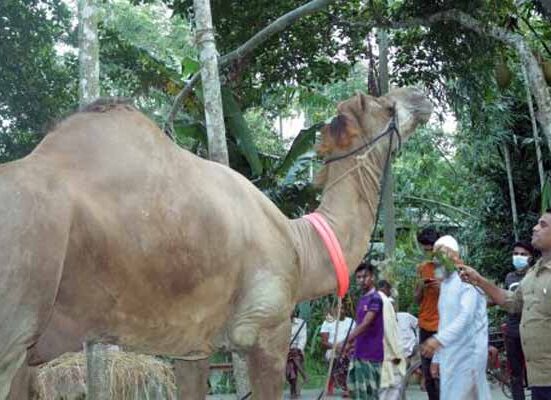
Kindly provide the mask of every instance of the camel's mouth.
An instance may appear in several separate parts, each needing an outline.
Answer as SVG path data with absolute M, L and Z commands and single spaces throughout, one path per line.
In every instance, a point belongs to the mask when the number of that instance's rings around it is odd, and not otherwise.
M 428 122 L 433 110 L 433 105 L 421 91 L 415 88 L 404 88 L 400 89 L 396 89 L 384 97 L 394 104 L 398 129 L 404 141 L 411 136 L 418 125 Z

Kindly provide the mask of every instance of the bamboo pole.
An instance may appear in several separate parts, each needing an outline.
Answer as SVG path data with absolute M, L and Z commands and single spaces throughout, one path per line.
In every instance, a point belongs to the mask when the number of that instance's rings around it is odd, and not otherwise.
M 527 101 L 529 109 L 535 148 L 540 182 L 540 194 L 543 190 L 545 181 L 545 177 L 542 159 L 542 154 L 540 145 L 540 141 L 536 119 L 532 99 L 528 77 L 526 67 L 522 65 L 523 74 L 527 97 Z
M 384 180 L 382 200 L 383 204 L 384 226 L 383 230 L 385 255 L 385 259 L 391 259 L 394 255 L 396 247 L 396 235 L 395 212 L 393 193 L 394 189 L 394 182 L 392 170 L 392 162 L 390 162 L 384 172 Z M 389 88 L 388 55 L 388 48 L 389 44 L 387 31 L 384 29 L 380 29 L 377 36 L 379 51 L 379 83 L 380 95 L 388 94 Z
M 515 241 L 519 241 L 518 232 L 518 218 L 516 202 L 512 172 L 512 168 L 510 158 L 509 148 L 504 142 L 502 145 L 502 149 L 504 156 L 505 164 L 507 175 L 509 190 L 511 207 L 513 223 L 513 230 Z

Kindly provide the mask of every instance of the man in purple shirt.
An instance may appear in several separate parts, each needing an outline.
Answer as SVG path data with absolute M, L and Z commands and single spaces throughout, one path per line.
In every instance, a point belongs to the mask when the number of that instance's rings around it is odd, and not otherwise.
M 349 388 L 353 399 L 360 400 L 378 399 L 378 393 L 380 382 L 380 372 L 381 364 L 384 358 L 383 343 L 384 332 L 383 319 L 383 302 L 375 287 L 375 275 L 373 266 L 362 262 L 355 272 L 356 282 L 362 291 L 362 295 L 357 305 L 356 318 L 356 326 L 350 333 L 346 347 L 350 347 L 350 344 L 354 343 L 354 356 L 351 362 L 351 368 L 349 374 Z

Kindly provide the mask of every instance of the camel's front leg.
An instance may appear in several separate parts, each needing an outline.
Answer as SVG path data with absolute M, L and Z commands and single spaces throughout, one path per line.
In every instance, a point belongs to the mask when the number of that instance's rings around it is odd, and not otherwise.
M 27 400 L 35 397 L 34 390 L 37 386 L 36 380 L 37 378 L 38 368 L 29 366 L 26 362 L 19 368 L 12 382 L 10 392 L 8 399 L 11 400 Z
M 12 346 L 12 353 L 1 353 L 2 358 L 0 361 L 0 400 L 14 400 L 23 393 L 26 393 L 24 386 L 27 377 L 26 373 L 28 368 L 26 364 L 26 349 L 20 345 L 18 346 Z M 22 399 L 26 399 L 28 396 L 23 395 Z
M 174 371 L 179 400 L 204 400 L 208 392 L 208 386 L 209 366 L 208 359 L 191 361 L 181 360 L 176 360 L 174 364 Z
M 288 351 L 290 330 L 290 320 L 274 328 L 261 331 L 258 343 L 249 353 L 247 358 L 252 389 L 252 398 L 255 400 L 281 400 L 283 396 L 286 363 Z
M 292 290 L 286 280 L 277 277 L 272 274 L 265 271 L 257 272 L 257 273 L 244 291 L 243 296 L 237 305 L 233 320 L 230 324 L 229 337 L 231 345 L 240 352 L 244 353 L 248 353 L 250 349 L 257 347 L 261 339 L 259 333 L 267 327 L 278 326 L 282 323 L 290 323 L 290 317 L 292 309 L 295 305 L 290 300 L 290 294 Z

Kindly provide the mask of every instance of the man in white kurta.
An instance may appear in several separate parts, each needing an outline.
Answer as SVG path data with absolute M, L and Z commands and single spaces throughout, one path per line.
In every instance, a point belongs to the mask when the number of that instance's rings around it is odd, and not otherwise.
M 406 361 L 403 355 L 400 344 L 398 326 L 396 314 L 393 305 L 388 296 L 383 291 L 378 291 L 383 301 L 383 315 L 384 337 L 383 345 L 384 347 L 384 360 L 381 367 L 381 379 L 379 393 L 379 400 L 399 400 L 402 382 L 406 372 Z
M 438 308 L 439 314 L 439 320 L 438 333 L 432 337 L 437 341 L 438 349 L 433 360 L 433 364 L 439 364 L 440 386 L 440 400 L 484 400 L 491 399 L 490 389 L 486 377 L 486 367 L 488 355 L 488 324 L 486 298 L 473 286 L 462 281 L 456 270 L 445 276 L 441 284 Z M 454 251 L 458 253 L 458 246 L 452 242 L 451 246 Z M 456 266 L 459 266 L 457 262 L 460 258 L 456 257 Z

